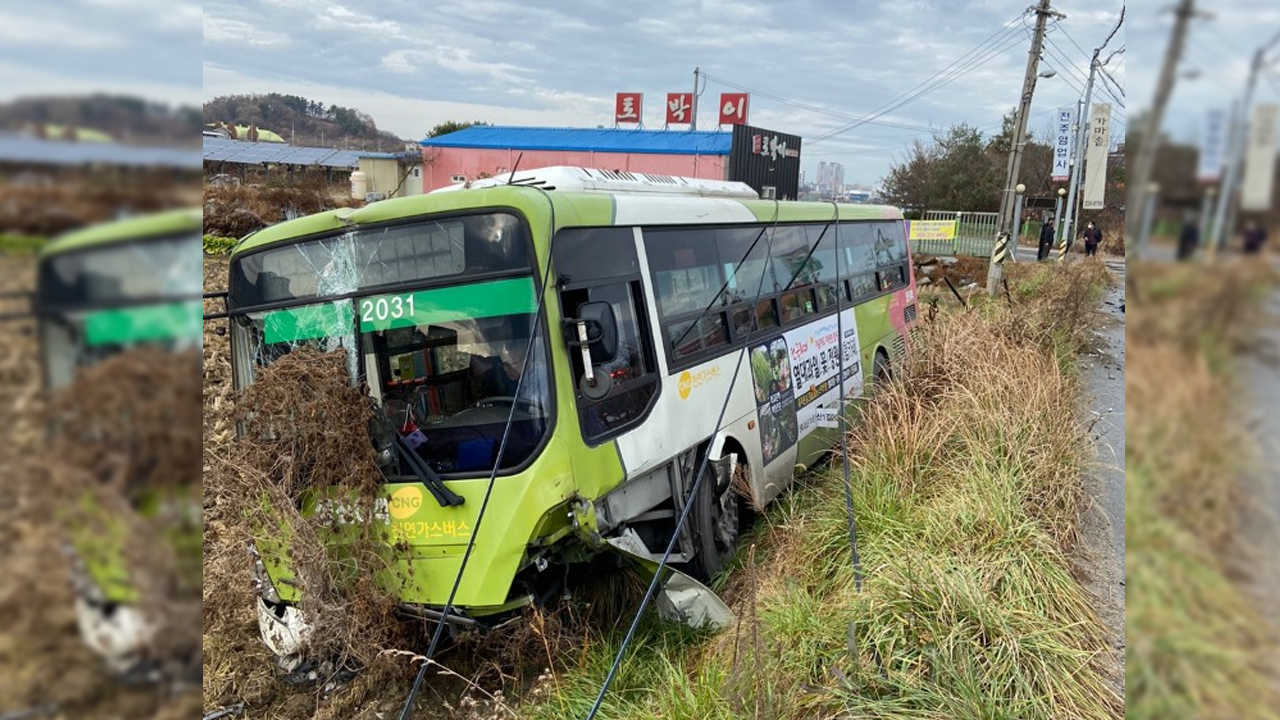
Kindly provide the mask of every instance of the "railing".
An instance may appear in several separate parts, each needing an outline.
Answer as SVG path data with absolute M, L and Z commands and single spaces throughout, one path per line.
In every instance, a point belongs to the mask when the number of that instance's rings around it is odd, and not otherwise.
M 965 255 L 981 257 L 990 257 L 997 229 L 997 212 L 937 211 L 926 211 L 922 219 L 928 221 L 955 221 L 955 238 L 942 240 L 910 240 L 912 252 L 939 255 Z

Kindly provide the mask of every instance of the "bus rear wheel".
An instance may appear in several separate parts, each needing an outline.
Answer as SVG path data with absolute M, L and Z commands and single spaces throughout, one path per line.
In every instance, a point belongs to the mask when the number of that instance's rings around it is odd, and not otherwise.
M 735 551 L 740 532 L 741 498 L 734 487 L 740 478 L 720 478 L 709 462 L 704 470 L 707 474 L 698 488 L 691 514 L 693 542 L 697 553 L 690 564 L 691 574 L 703 581 L 709 581 L 726 568 Z M 747 473 L 747 466 L 740 460 L 734 471 L 735 475 Z

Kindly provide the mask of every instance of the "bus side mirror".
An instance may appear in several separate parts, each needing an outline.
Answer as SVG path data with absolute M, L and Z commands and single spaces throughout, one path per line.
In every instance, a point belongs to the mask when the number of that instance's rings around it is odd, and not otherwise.
M 611 390 L 612 379 L 607 373 L 595 374 L 594 366 L 612 361 L 616 357 L 618 332 L 616 317 L 610 304 L 600 301 L 581 304 L 577 310 L 579 317 L 565 319 L 568 346 L 580 348 L 582 353 L 583 373 L 580 384 L 580 389 L 584 396 L 596 400 L 606 397 Z
M 613 361 L 617 353 L 618 332 L 617 321 L 613 308 L 608 302 L 594 301 L 581 305 L 578 311 L 579 317 L 578 322 L 585 322 L 591 357 L 595 365 Z

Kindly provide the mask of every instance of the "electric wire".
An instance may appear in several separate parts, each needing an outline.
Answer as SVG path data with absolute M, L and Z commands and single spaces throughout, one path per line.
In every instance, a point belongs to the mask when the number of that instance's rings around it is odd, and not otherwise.
M 456 575 L 420 668 L 413 683 L 398 720 L 408 720 L 415 700 L 420 692 L 426 674 L 432 663 L 447 624 L 457 592 L 471 556 L 493 491 L 514 420 L 516 407 L 520 404 L 513 401 L 495 457 L 494 464 L 464 552 Z M 513 395 L 516 399 L 520 397 L 520 393 L 538 336 L 546 296 L 550 291 L 549 286 L 552 252 L 555 236 L 555 206 L 545 190 L 534 188 L 546 199 L 550 209 L 550 238 L 542 275 L 539 296 L 529 340 L 525 349 L 525 356 Z
M 679 541 L 680 533 L 696 500 L 700 486 L 704 482 L 710 455 L 708 451 L 703 456 L 689 492 L 689 501 L 685 503 L 678 518 L 672 535 L 638 609 L 634 616 L 594 701 L 584 720 L 594 720 L 615 677 L 627 650 L 634 637 L 640 621 L 652 598 L 659 583 L 666 581 L 663 576 L 675 545 Z M 744 341 L 739 351 L 732 376 L 711 435 L 712 439 L 720 432 L 734 388 L 747 354 L 749 342 Z M 772 261 L 772 237 L 778 227 L 780 216 L 780 202 L 775 198 L 771 232 L 767 237 L 767 258 Z M 752 309 L 758 304 L 763 291 L 765 272 L 761 272 L 755 297 L 751 305 Z M 752 313 L 752 329 L 757 327 L 757 315 Z
M 808 142 L 809 146 L 857 128 L 894 110 L 940 89 L 1002 55 L 1010 49 L 1022 43 L 1023 37 L 1015 37 L 1008 43 L 974 59 L 970 64 L 929 83 L 924 89 L 913 93 L 898 102 L 887 105 L 865 117 L 818 136 Z

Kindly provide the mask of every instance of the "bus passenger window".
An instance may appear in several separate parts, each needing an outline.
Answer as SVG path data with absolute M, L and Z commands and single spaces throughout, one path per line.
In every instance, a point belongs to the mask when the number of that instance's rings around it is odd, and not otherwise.
M 668 337 L 673 358 L 678 359 L 692 356 L 711 348 L 726 344 L 728 340 L 723 313 L 716 313 L 687 321 L 674 323 L 668 326 Z
M 816 313 L 816 307 L 811 288 L 787 293 L 781 297 L 782 318 L 784 323 L 789 323 L 802 318 L 806 315 Z
M 778 312 L 773 299 L 764 299 L 758 303 L 756 309 L 757 322 L 756 329 L 761 330 L 775 328 L 780 325 Z

